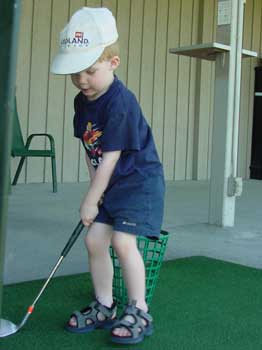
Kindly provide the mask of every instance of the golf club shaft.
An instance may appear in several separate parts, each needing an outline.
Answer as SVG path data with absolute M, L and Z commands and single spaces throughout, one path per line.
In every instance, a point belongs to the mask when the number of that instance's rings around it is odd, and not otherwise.
M 19 328 L 21 328 L 25 323 L 34 310 L 34 308 L 39 299 L 46 288 L 48 284 L 51 279 L 62 262 L 64 258 L 65 257 L 61 256 L 52 270 L 48 278 L 42 287 L 36 298 L 35 298 L 33 302 L 28 308 L 28 309 L 27 313 L 18 327 Z
M 43 286 L 31 305 L 28 308 L 28 310 L 25 316 L 22 321 L 18 327 L 19 330 L 25 323 L 34 310 L 34 308 L 39 299 L 58 268 L 61 264 L 63 260 L 70 250 L 82 231 L 84 227 L 84 226 L 81 220 L 80 221 L 72 234 L 62 252 L 60 257 L 52 270 L 49 275 Z

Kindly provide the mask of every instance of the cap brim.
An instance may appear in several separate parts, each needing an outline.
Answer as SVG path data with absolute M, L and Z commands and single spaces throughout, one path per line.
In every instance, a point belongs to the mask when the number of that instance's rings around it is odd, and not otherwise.
M 83 52 L 80 54 L 79 52 L 75 53 L 60 53 L 56 55 L 52 63 L 51 68 L 51 72 L 55 74 L 71 74 L 80 72 L 88 68 L 95 63 L 102 54 L 104 50 L 104 47 L 98 47 L 100 48 L 93 49 L 87 52 Z

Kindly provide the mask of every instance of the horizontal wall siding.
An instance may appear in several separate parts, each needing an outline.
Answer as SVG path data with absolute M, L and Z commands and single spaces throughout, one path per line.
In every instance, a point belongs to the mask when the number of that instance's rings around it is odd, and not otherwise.
M 136 95 L 140 102 L 146 118 L 152 128 L 160 158 L 164 165 L 166 180 L 208 179 L 210 174 L 210 162 L 211 154 L 214 86 L 214 63 L 174 55 L 169 53 L 170 48 L 194 44 L 200 41 L 212 41 L 215 35 L 216 15 L 216 0 L 45 0 L 23 0 L 22 5 L 17 81 L 17 90 L 18 110 L 24 138 L 34 132 L 48 132 L 54 136 L 56 144 L 58 182 L 88 181 L 88 176 L 83 150 L 78 140 L 73 137 L 73 99 L 77 92 L 71 82 L 70 77 L 52 75 L 49 71 L 51 62 L 57 50 L 59 33 L 72 14 L 81 6 L 109 7 L 116 17 L 120 37 L 121 65 L 117 72 L 118 76 Z M 254 59 L 243 60 L 238 172 L 240 176 L 247 177 L 250 158 L 253 104 L 254 67 L 258 62 Z M 261 24 L 262 2 L 258 0 L 247 0 L 245 18 L 244 48 L 261 51 Z M 29 159 L 19 179 L 19 183 L 44 182 L 51 182 L 51 165 L 49 159 Z M 43 138 L 31 146 L 47 147 L 48 143 Z M 13 159 L 11 165 L 12 175 L 19 160 Z

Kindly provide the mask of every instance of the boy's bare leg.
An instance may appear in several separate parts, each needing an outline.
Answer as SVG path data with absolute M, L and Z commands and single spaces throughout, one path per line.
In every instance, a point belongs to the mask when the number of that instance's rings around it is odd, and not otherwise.
M 89 227 L 87 235 L 85 241 L 88 252 L 89 266 L 90 271 L 97 300 L 102 304 L 106 306 L 111 307 L 113 302 L 112 291 L 113 269 L 112 261 L 109 252 L 109 247 L 111 243 L 112 233 L 113 235 L 112 227 L 109 225 L 95 222 Z M 76 321 L 74 317 L 70 321 L 70 326 L 76 326 Z M 99 319 L 103 320 L 103 315 L 98 315 Z
M 129 300 L 136 300 L 136 306 L 146 312 L 149 310 L 145 301 L 145 269 L 143 260 L 141 255 L 137 247 L 136 236 L 131 234 L 120 232 L 114 232 L 112 239 L 112 245 L 117 254 L 122 268 L 123 274 L 128 293 Z M 129 336 L 130 332 L 125 328 L 115 328 L 113 334 L 120 336 Z M 133 322 L 133 318 L 127 315 L 126 320 L 130 319 L 130 322 Z
M 110 307 L 113 302 L 112 291 L 113 269 L 112 261 L 109 252 L 109 247 L 111 243 L 112 234 L 113 234 L 112 228 L 110 225 L 94 222 L 90 228 L 86 237 L 86 245 L 88 252 L 89 263 L 89 267 L 92 278 L 95 294 L 100 303 L 106 306 Z

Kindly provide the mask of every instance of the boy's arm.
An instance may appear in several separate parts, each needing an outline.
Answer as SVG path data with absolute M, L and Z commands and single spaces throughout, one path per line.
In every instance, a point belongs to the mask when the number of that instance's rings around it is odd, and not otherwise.
M 94 220 L 98 213 L 98 203 L 103 194 L 107 187 L 115 167 L 122 151 L 113 151 L 111 152 L 104 152 L 103 155 L 102 161 L 99 165 L 92 180 L 91 185 L 81 205 L 80 213 L 82 221 L 83 221 L 84 225 L 89 226 Z

